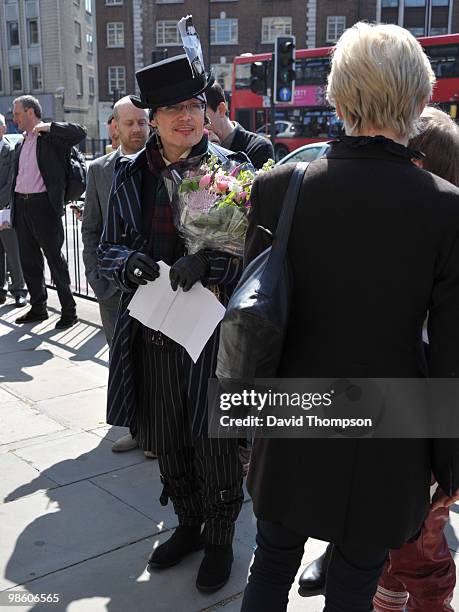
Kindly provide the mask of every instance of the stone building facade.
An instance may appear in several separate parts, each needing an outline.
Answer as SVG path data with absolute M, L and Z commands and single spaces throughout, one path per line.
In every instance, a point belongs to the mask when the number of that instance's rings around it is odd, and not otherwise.
M 30 93 L 38 98 L 42 105 L 45 119 L 77 122 L 86 126 L 90 137 L 97 135 L 98 92 L 97 77 L 97 52 L 95 40 L 95 17 L 93 0 L 0 0 L 0 112 L 7 117 L 10 130 L 15 129 L 11 122 L 11 103 L 17 96 Z

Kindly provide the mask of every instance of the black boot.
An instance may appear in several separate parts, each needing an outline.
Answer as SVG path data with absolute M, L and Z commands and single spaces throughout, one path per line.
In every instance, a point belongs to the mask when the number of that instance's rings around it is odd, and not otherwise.
M 326 577 L 333 547 L 333 544 L 328 544 L 326 551 L 322 555 L 307 566 L 299 578 L 299 585 L 301 589 L 308 590 L 314 590 L 324 588 L 326 581 Z
M 185 556 L 192 552 L 203 548 L 203 543 L 200 526 L 178 526 L 171 537 L 163 544 L 157 547 L 152 553 L 149 558 L 148 565 L 149 569 L 159 569 L 173 566 L 180 562 Z
M 205 556 L 200 566 L 196 582 L 196 586 L 199 590 L 209 592 L 216 591 L 224 586 L 230 577 L 233 558 L 232 544 L 222 545 L 205 544 Z

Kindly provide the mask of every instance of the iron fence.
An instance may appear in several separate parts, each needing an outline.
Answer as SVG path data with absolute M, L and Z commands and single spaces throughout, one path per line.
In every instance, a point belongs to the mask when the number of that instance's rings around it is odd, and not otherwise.
M 100 139 L 88 138 L 79 143 L 78 147 L 83 154 L 89 159 L 93 159 L 97 158 L 106 154 L 106 149 L 107 145 L 111 145 L 111 140 L 105 139 Z
M 82 256 L 83 246 L 81 235 L 81 222 L 77 218 L 71 207 L 72 203 L 66 206 L 63 218 L 64 234 L 64 242 L 63 251 L 68 263 L 72 291 L 76 296 L 88 299 L 93 301 L 97 301 L 95 295 L 86 278 L 84 264 Z M 46 265 L 45 272 L 45 278 L 48 287 L 54 288 L 54 286 L 49 269 Z M 77 202 L 81 204 L 83 200 Z

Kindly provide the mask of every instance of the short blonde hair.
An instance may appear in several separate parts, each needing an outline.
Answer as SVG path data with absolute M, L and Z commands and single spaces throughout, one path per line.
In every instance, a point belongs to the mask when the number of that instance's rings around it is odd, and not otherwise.
M 334 106 L 339 105 L 348 134 L 358 134 L 367 129 L 384 129 L 393 131 L 397 135 L 408 138 L 414 135 L 422 104 L 430 99 L 435 77 L 427 57 L 415 37 L 406 30 L 396 25 L 376 25 L 360 22 L 344 32 L 333 51 L 331 69 L 328 80 L 327 99 Z

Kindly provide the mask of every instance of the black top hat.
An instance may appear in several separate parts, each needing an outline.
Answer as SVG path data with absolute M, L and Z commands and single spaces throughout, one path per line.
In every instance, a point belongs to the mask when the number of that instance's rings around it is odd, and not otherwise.
M 130 98 L 133 104 L 139 108 L 155 109 L 159 107 L 171 105 L 197 96 L 214 83 L 213 75 L 204 73 L 194 76 L 186 54 L 168 58 L 142 68 L 135 73 L 140 92 L 140 97 L 131 95 Z

